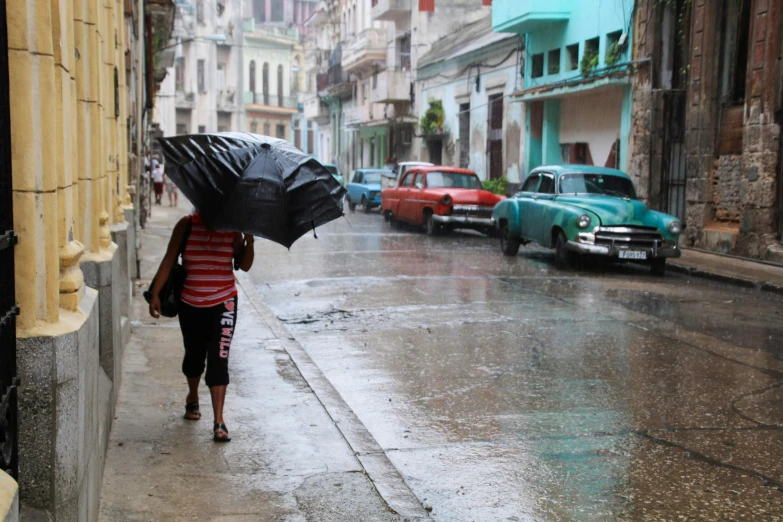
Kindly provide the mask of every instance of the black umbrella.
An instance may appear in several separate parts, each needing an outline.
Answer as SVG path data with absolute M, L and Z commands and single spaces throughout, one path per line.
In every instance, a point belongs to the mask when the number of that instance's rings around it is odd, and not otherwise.
M 260 236 L 289 247 L 304 234 L 343 215 L 339 204 L 346 191 L 320 163 L 283 140 L 247 133 L 216 133 L 159 138 L 166 158 L 166 173 L 199 211 L 206 225 L 213 229 L 231 230 Z

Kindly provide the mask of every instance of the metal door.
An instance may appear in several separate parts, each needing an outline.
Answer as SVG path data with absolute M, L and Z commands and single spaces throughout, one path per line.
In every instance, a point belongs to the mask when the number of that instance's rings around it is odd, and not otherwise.
M 503 94 L 497 94 L 489 96 L 488 117 L 488 145 L 487 149 L 489 157 L 489 179 L 499 179 L 503 174 L 503 152 L 502 137 L 503 115 Z
M 686 97 L 684 91 L 663 91 L 663 118 L 664 126 L 662 167 L 663 171 L 661 176 L 663 201 L 662 210 L 677 217 L 684 222 L 685 218 L 686 196 L 686 178 L 684 141 L 685 131 L 685 103 Z
M 16 317 L 19 311 L 15 301 L 14 258 L 13 248 L 17 238 L 13 230 L 11 159 L 8 60 L 8 47 L 6 17 L 6 0 L 0 0 L 0 466 L 11 476 L 18 479 L 17 452 L 17 386 L 18 382 L 16 370 Z

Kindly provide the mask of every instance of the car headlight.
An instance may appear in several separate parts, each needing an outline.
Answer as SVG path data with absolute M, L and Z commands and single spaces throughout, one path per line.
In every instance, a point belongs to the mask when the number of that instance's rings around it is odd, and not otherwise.
M 682 231 L 682 225 L 679 221 L 675 220 L 669 223 L 667 228 L 669 232 L 673 235 L 679 235 Z
M 591 222 L 591 219 L 589 215 L 583 214 L 584 215 L 580 215 L 577 219 L 577 226 L 581 229 L 585 229 L 590 226 Z
M 444 205 L 450 205 L 452 202 L 452 198 L 447 194 L 448 195 L 444 195 L 440 202 Z

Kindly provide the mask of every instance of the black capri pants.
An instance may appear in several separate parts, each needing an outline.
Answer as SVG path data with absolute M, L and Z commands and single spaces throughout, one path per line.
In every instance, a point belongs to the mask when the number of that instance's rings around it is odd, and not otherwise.
M 208 387 L 229 385 L 228 363 L 230 347 L 234 332 L 237 314 L 238 297 L 234 297 L 217 306 L 206 308 L 193 307 L 181 301 L 178 312 L 179 320 L 184 342 L 185 354 L 182 365 L 182 371 L 187 378 L 199 378 L 204 372 L 206 362 L 206 371 L 205 382 Z

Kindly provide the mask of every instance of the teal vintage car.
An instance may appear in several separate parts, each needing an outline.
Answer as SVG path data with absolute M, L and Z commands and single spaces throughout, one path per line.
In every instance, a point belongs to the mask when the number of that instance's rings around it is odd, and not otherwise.
M 678 239 L 683 227 L 678 218 L 664 213 L 651 210 L 642 202 L 637 200 L 634 185 L 629 176 L 619 170 L 581 165 L 559 165 L 535 168 L 528 176 L 517 194 L 498 203 L 493 210 L 493 217 L 501 239 L 501 249 L 505 255 L 515 256 L 521 246 L 533 241 L 545 247 L 556 249 L 555 262 L 559 268 L 568 268 L 579 254 L 601 256 L 613 259 L 648 263 L 655 274 L 664 274 L 668 257 L 679 257 Z

